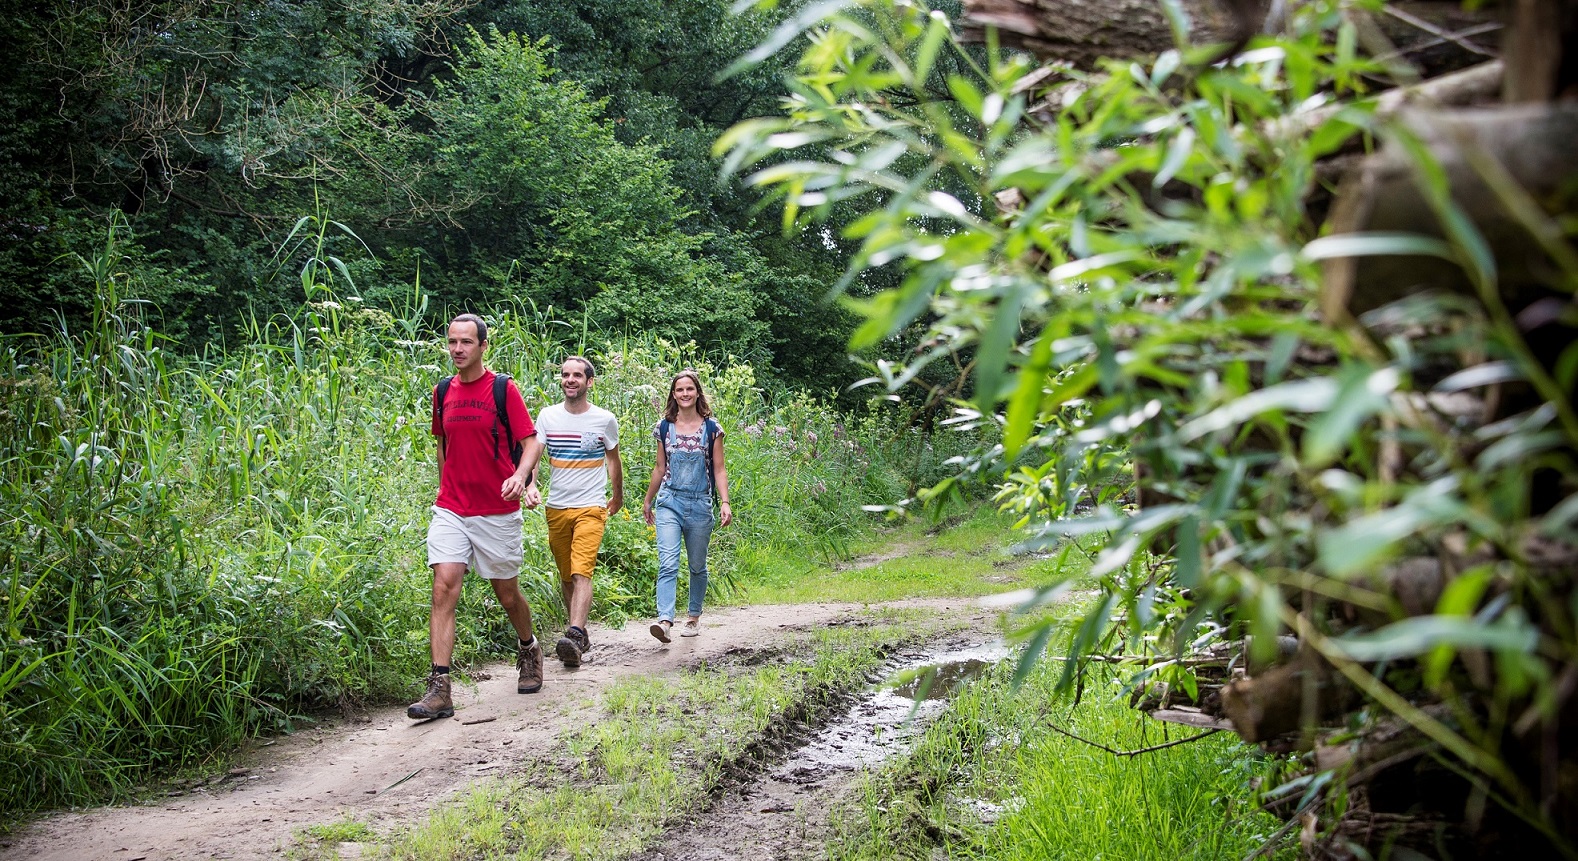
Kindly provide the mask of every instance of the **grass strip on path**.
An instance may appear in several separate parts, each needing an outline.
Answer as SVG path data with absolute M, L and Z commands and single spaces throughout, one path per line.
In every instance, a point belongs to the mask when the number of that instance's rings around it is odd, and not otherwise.
M 827 627 L 790 640 L 775 658 L 749 666 L 711 665 L 668 677 L 633 678 L 606 688 L 582 728 L 563 741 L 559 762 L 543 761 L 521 775 L 485 782 L 455 804 L 440 809 L 424 824 L 392 837 L 385 848 L 387 857 L 417 861 L 460 858 L 538 859 L 545 858 L 605 859 L 631 854 L 663 832 L 667 824 L 697 811 L 737 773 L 753 771 L 753 759 L 768 755 L 768 749 L 795 725 L 814 724 L 829 718 L 901 644 L 939 632 L 945 621 L 926 611 L 872 608 L 855 624 Z

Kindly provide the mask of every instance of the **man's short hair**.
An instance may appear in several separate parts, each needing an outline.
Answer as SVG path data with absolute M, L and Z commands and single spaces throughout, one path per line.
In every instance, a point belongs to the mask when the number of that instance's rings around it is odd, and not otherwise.
M 586 358 L 582 356 L 576 355 L 565 358 L 561 363 L 561 368 L 570 361 L 577 361 L 583 364 L 586 378 L 590 380 L 594 378 L 596 373 L 593 364 Z
M 471 322 L 475 324 L 477 337 L 480 343 L 487 343 L 487 324 L 481 317 L 475 314 L 465 313 L 457 316 L 451 321 L 451 325 L 462 322 Z

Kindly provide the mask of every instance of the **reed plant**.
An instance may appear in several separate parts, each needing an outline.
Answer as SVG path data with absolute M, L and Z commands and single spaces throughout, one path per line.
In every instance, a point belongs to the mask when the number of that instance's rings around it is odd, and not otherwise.
M 152 327 L 113 227 L 99 255 L 80 262 L 98 297 L 90 328 L 54 326 L 0 341 L 0 767 L 6 813 L 124 796 L 153 773 L 212 766 L 248 734 L 288 729 L 315 709 L 408 698 L 427 663 L 428 573 L 423 543 L 436 481 L 429 424 L 431 386 L 451 369 L 418 284 L 404 310 L 375 309 L 357 300 L 344 268 L 321 251 L 331 222 L 314 218 L 297 227 L 308 260 L 299 271 L 307 302 L 295 314 L 255 319 L 237 343 L 182 355 Z M 626 511 L 611 520 L 600 563 L 594 615 L 606 624 L 651 614 L 656 567 L 654 537 L 637 514 L 654 455 L 652 433 L 673 371 L 697 367 L 725 429 L 737 524 L 719 532 L 709 561 L 724 595 L 755 570 L 855 534 L 862 505 L 889 503 L 906 484 L 898 423 L 880 415 L 842 416 L 822 400 L 760 383 L 751 365 L 647 336 L 615 335 L 523 303 L 492 312 L 490 366 L 515 376 L 532 411 L 559 399 L 556 364 L 567 354 L 588 354 L 600 367 L 593 399 L 618 414 L 627 470 Z M 455 662 L 463 670 L 509 649 L 513 635 L 484 585 L 471 579 L 462 596 Z M 528 514 L 523 583 L 541 625 L 559 625 L 563 614 L 541 517 Z

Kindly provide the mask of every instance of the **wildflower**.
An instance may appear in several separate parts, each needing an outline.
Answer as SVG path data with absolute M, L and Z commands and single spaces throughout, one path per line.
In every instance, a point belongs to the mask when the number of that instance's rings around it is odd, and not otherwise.
M 758 436 L 762 433 L 762 429 L 759 425 L 748 425 L 743 428 L 743 432 L 754 437 L 754 436 Z
M 788 427 L 780 425 L 775 427 L 774 432 L 776 436 L 782 436 L 788 433 Z
M 818 496 L 826 493 L 828 489 L 824 481 L 819 479 L 811 488 L 813 495 Z
M 844 426 L 841 424 L 835 424 L 833 431 L 833 439 L 843 439 L 845 436 L 845 431 Z
M 806 434 L 806 440 L 810 443 L 815 444 L 818 440 L 817 434 L 813 431 L 808 431 Z

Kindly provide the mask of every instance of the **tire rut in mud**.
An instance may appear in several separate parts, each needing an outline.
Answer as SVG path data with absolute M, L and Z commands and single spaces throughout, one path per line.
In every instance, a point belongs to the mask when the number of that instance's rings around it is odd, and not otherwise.
M 721 861 L 738 857 L 782 861 L 824 857 L 824 844 L 833 837 L 832 811 L 849 803 L 860 770 L 899 752 L 946 707 L 941 699 L 916 703 L 908 721 L 894 728 L 891 702 L 886 717 L 872 715 L 884 709 L 871 703 L 880 696 L 906 698 L 914 693 L 874 693 L 871 685 L 887 680 L 903 669 L 929 664 L 970 644 L 979 647 L 980 638 L 962 634 L 922 643 L 923 637 L 877 650 L 884 663 L 861 684 L 815 689 L 773 719 L 764 731 L 738 755 L 720 764 L 719 778 L 710 790 L 707 808 L 671 822 L 660 837 L 625 861 Z M 745 650 L 722 658 L 736 666 L 758 666 L 784 657 Z M 893 736 L 873 746 L 864 736 L 885 725 Z M 999 657 L 1007 651 L 997 648 L 993 655 Z M 718 670 L 719 660 L 709 666 Z

